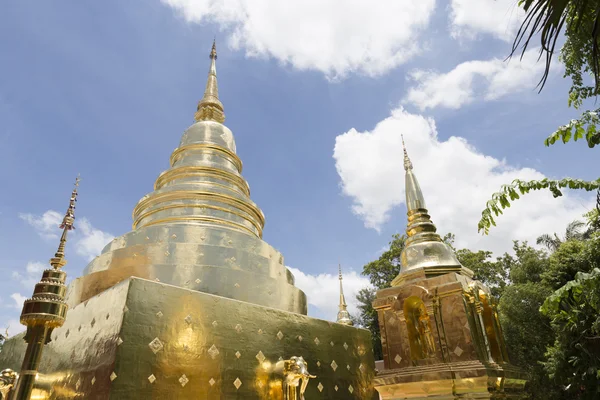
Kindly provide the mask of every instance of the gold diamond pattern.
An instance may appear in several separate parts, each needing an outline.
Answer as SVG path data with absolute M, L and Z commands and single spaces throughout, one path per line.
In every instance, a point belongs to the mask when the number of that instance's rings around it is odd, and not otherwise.
M 209 348 L 208 352 L 211 357 L 213 360 L 219 355 L 219 351 L 215 345 L 214 344 Z
M 188 325 L 191 324 L 192 320 L 192 316 L 188 314 L 185 318 L 184 320 Z
M 263 388 L 263 387 L 265 383 L 261 380 L 260 379 L 257 383 L 257 384 L 259 388 Z
M 152 340 L 149 344 L 150 349 L 152 350 L 154 354 L 156 354 L 161 350 L 162 350 L 164 346 L 163 345 L 161 341 L 160 341 L 157 336 L 156 338 Z
M 238 323 L 235 327 L 235 329 L 238 334 L 242 332 L 242 330 L 243 330 L 241 325 L 239 324 Z
M 344 342 L 343 346 L 345 349 L 346 350 L 347 350 L 349 346 L 348 346 L 346 342 Z
M 319 341 L 318 337 L 315 337 L 314 342 L 317 346 L 318 345 L 320 344 L 320 339 Z
M 332 341 L 331 340 L 330 344 L 333 348 L 334 345 L 334 342 Z
M 459 358 L 464 352 L 458 345 L 453 352 L 454 352 Z
M 216 382 L 214 378 L 211 378 L 209 381 L 210 386 L 213 386 Z
M 398 354 L 397 353 L 394 359 L 394 360 L 397 364 L 401 364 L 400 363 L 402 359 L 402 357 Z
M 256 356 L 255 356 L 260 363 L 262 363 L 265 359 L 265 357 L 263 353 L 261 352 L 263 351 L 259 351 Z
M 123 342 L 122 338 L 118 337 L 117 342 L 117 346 L 120 346 Z
M 113 381 L 117 378 L 117 376 L 115 372 L 113 371 L 110 376 L 110 380 Z
M 240 285 L 239 283 L 235 283 L 234 285 L 237 289 L 238 287 L 239 289 Z
M 238 377 L 233 383 L 236 388 L 237 391 L 242 384 L 242 381 Z
M 183 374 L 179 379 L 179 381 L 182 387 L 185 387 L 189 381 L 189 380 L 185 374 Z
M 323 388 L 324 388 L 321 382 L 319 382 L 319 385 L 318 383 L 317 387 L 320 393 L 321 391 L 322 393 Z
M 320 361 L 316 361 L 318 362 L 316 363 L 319 368 L 321 365 Z
M 197 284 L 201 283 L 201 280 L 200 279 L 196 279 L 195 282 Z
M 148 380 L 151 384 L 155 382 L 156 381 L 156 377 L 152 374 L 147 378 Z
M 91 381 L 91 384 L 94 385 L 96 381 L 96 377 L 94 376 Z
M 336 385 L 335 384 L 334 388 L 337 393 L 338 390 L 338 386 Z
M 261 328 L 260 330 L 259 328 L 258 333 L 262 335 L 263 334 L 263 330 Z
M 359 370 L 363 373 L 365 372 L 365 368 L 364 364 L 361 363 L 359 367 Z
M 332 368 L 334 371 L 335 372 L 338 367 L 337 363 L 336 363 L 334 359 L 331 364 L 330 364 Z
M 237 350 L 235 354 L 236 358 L 240 359 L 239 358 L 241 357 L 241 353 L 238 351 Z
M 303 337 L 299 335 L 298 337 L 298 341 L 302 342 L 303 341 Z
M 216 321 L 217 320 L 213 321 L 211 325 L 215 328 L 218 326 L 218 322 Z
M 353 393 L 354 389 L 352 386 L 353 385 L 349 385 L 348 389 L 351 394 Z
M 160 311 L 159 310 L 156 314 L 156 315 L 158 318 L 162 318 L 162 317 L 164 314 Z
M 284 334 L 280 331 L 279 331 L 276 336 L 278 336 L 276 337 L 280 340 L 283 338 Z
M 351 365 L 347 364 L 347 370 L 349 371 L 351 367 L 349 366 Z

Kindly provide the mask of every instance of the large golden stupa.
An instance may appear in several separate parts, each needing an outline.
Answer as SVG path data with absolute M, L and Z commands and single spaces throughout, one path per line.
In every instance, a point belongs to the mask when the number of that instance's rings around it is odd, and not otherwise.
M 133 230 L 109 243 L 103 250 L 69 286 L 65 300 L 69 307 L 63 326 L 51 329 L 37 373 L 24 371 L 35 377 L 31 399 L 294 399 L 297 392 L 308 399 L 372 399 L 378 396 L 373 386 L 374 362 L 369 331 L 344 324 L 308 318 L 306 295 L 294 285 L 294 277 L 284 265 L 283 256 L 261 238 L 265 220 L 262 211 L 250 199 L 249 186 L 241 175 L 242 163 L 237 154 L 232 132 L 224 124 L 224 108 L 218 96 L 216 68 L 216 48 L 213 44 L 206 90 L 195 115 L 196 122 L 185 131 L 179 146 L 171 155 L 171 167 L 158 177 L 153 191 L 140 200 L 133 212 Z M 27 345 L 20 334 L 7 341 L 0 355 L 0 369 L 9 368 L 19 371 Z

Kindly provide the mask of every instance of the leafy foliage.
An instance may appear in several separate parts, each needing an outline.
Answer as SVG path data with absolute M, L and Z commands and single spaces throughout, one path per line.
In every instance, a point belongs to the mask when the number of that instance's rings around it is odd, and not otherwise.
M 555 233 L 552 235 L 548 234 L 544 234 L 538 237 L 536 243 L 539 245 L 543 245 L 552 252 L 556 251 L 564 241 L 568 241 L 574 239 L 582 239 L 584 236 L 583 228 L 586 224 L 581 221 L 577 220 L 571 222 L 567 227 L 564 235 L 564 239 L 562 239 Z
M 403 248 L 404 250 L 406 239 L 406 235 L 394 234 L 390 243 L 389 241 L 389 249 L 384 252 L 378 259 L 367 264 L 363 268 L 362 274 L 369 277 L 370 282 L 375 288 L 380 289 L 385 287 L 389 287 L 392 281 L 400 272 L 400 259 Z
M 574 141 L 585 138 L 589 147 L 592 148 L 600 144 L 600 132 L 597 131 L 597 126 L 600 122 L 600 119 L 597 113 L 600 113 L 600 109 L 595 109 L 597 110 L 583 112 L 580 118 L 571 120 L 569 123 L 560 127 L 543 141 L 547 147 L 554 144 L 559 140 L 566 144 L 572 137 Z
M 573 87 L 586 96 L 592 96 L 595 92 L 595 88 L 600 87 L 598 79 L 595 80 L 595 86 L 591 88 L 584 86 L 581 79 L 583 74 L 591 74 L 597 77 L 600 70 L 599 65 L 599 56 L 598 41 L 599 25 L 598 0 L 520 0 L 518 4 L 525 10 L 526 16 L 513 42 L 511 56 L 521 50 L 521 57 L 530 45 L 531 40 L 539 34 L 540 42 L 540 55 L 545 57 L 545 71 L 540 81 L 541 91 L 548 77 L 558 38 L 564 33 L 565 41 L 561 53 L 563 61 L 567 68 L 565 74 L 573 79 Z
M 360 314 L 355 323 L 367 329 L 371 332 L 371 336 L 374 355 L 376 359 L 382 359 L 383 357 L 381 340 L 380 339 L 380 333 L 378 315 L 374 308 L 371 306 L 376 297 L 376 289 L 372 288 L 364 288 L 359 291 L 356 297 L 359 303 L 358 307 Z
M 578 109 L 582 106 L 584 100 L 598 96 L 600 92 L 600 55 L 598 34 L 600 33 L 600 0 L 520 0 L 518 4 L 525 10 L 526 16 L 514 40 L 511 56 L 521 50 L 521 58 L 529 46 L 532 39 L 538 35 L 540 39 L 540 57 L 545 56 L 545 70 L 540 82 L 540 92 L 548 78 L 558 37 L 564 34 L 565 41 L 560 52 L 560 58 L 565 67 L 564 77 L 571 79 L 572 84 L 568 94 L 568 106 Z M 510 203 L 531 190 L 549 189 L 555 197 L 562 196 L 561 188 L 593 190 L 599 188 L 600 180 L 586 182 L 579 179 L 566 178 L 561 180 L 522 181 L 517 179 L 510 185 L 503 186 L 500 192 L 495 193 L 486 205 L 478 225 L 478 231 L 488 235 L 490 227 L 495 226 L 494 216 L 501 214 L 503 209 L 510 207 Z M 581 116 L 560 127 L 545 140 L 545 145 L 550 146 L 561 140 L 564 144 L 572 139 L 576 141 L 585 138 L 590 149 L 600 144 L 600 133 L 598 128 L 600 108 L 583 112 Z M 594 80 L 593 86 L 586 81 L 591 74 Z
M 497 225 L 493 217 L 503 214 L 503 209 L 510 207 L 511 201 L 519 199 L 521 195 L 529 193 L 531 191 L 549 189 L 555 198 L 562 196 L 562 189 L 582 189 L 587 191 L 600 190 L 600 179 L 593 181 L 586 181 L 579 179 L 565 178 L 561 180 L 552 180 L 545 178 L 541 180 L 524 181 L 516 178 L 510 185 L 503 185 L 500 192 L 497 192 L 492 195 L 492 199 L 487 202 L 486 207 L 482 212 L 482 216 L 478 224 L 478 231 L 488 235 L 490 227 Z
M 549 347 L 547 352 L 548 360 L 544 365 L 550 377 L 557 380 L 563 384 L 566 392 L 573 399 L 597 399 L 600 394 L 600 269 L 595 268 L 591 273 L 578 273 L 575 279 L 569 282 L 548 297 L 541 308 L 541 312 L 551 319 L 551 325 L 556 335 L 553 345 Z
M 508 272 L 505 263 L 492 260 L 492 252 L 480 250 L 476 252 L 466 249 L 461 249 L 456 251 L 457 257 L 461 264 L 474 272 L 473 278 L 481 282 L 490 288 L 493 296 L 498 299 L 503 292 L 508 278 Z

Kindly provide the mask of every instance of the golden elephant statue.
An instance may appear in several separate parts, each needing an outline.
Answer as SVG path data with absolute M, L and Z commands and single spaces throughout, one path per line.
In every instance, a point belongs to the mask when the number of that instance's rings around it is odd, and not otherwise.
M 16 382 L 18 378 L 18 374 L 10 369 L 5 369 L 0 372 L 0 400 L 8 400 L 9 398 L 8 394 L 12 391 L 15 386 Z
M 308 372 L 307 362 L 301 357 L 292 356 L 289 360 L 283 360 L 283 386 L 284 400 L 298 400 L 298 388 L 300 385 L 300 395 L 299 400 L 305 400 L 304 393 L 307 387 L 310 378 L 316 378 L 316 376 L 312 375 Z

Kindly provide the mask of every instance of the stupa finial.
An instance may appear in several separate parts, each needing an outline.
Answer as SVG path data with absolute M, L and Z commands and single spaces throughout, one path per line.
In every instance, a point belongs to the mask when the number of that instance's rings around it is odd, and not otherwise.
M 75 217 L 74 213 L 78 194 L 77 190 L 81 179 L 80 179 L 79 174 L 76 179 L 70 200 L 69 205 L 62 222 L 59 227 L 63 230 L 60 241 L 59 246 L 55 255 L 50 261 L 51 266 L 56 269 L 59 269 L 66 265 L 66 261 L 64 257 L 64 252 L 67 239 L 67 232 L 71 230 L 75 229 L 74 224 Z
M 341 268 L 341 262 L 338 266 L 339 272 L 340 291 L 339 310 L 337 316 L 336 322 L 341 324 L 353 326 L 353 323 L 347 310 L 347 306 L 345 298 L 343 291 L 343 287 L 342 280 L 343 280 Z
M 225 119 L 223 105 L 219 99 L 218 94 L 218 89 L 216 69 L 217 52 L 216 47 L 216 38 L 213 43 L 209 57 L 211 61 L 207 81 L 206 87 L 203 98 L 199 101 L 196 113 L 195 114 L 195 120 L 198 121 L 208 120 L 223 123 Z
M 404 158 L 404 165 L 405 171 L 408 171 L 409 169 L 413 169 L 413 165 L 408 156 L 405 144 L 403 134 L 401 134 L 403 148 Z

